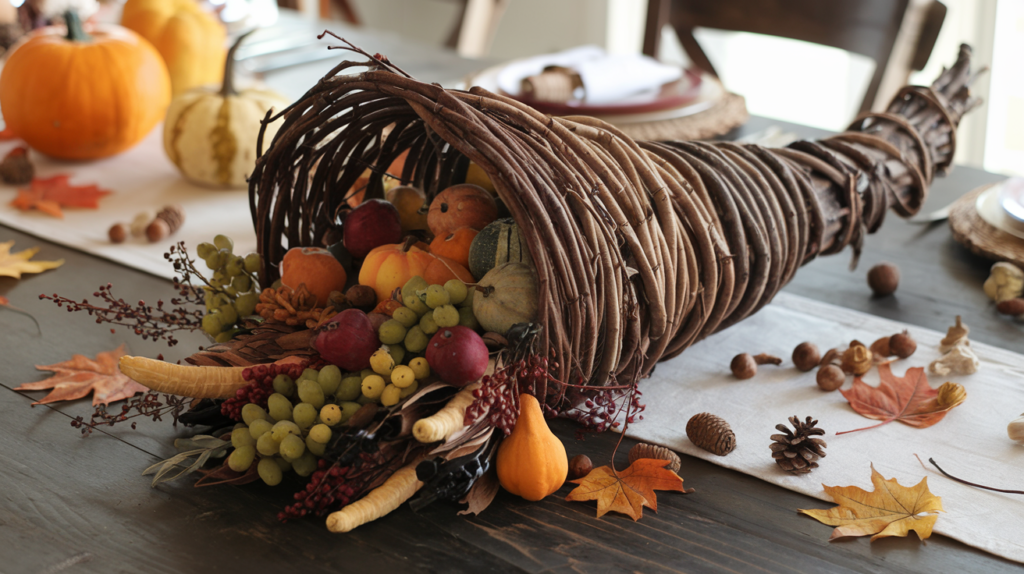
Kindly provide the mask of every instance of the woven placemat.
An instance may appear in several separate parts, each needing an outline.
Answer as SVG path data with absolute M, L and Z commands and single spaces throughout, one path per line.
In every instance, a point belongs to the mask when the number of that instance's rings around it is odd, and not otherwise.
M 690 115 L 667 120 L 635 123 L 614 123 L 617 127 L 634 140 L 691 140 L 706 139 L 724 134 L 746 122 L 749 117 L 744 97 L 726 91 L 722 97 L 706 110 Z
M 1024 240 L 993 227 L 978 214 L 976 207 L 978 197 L 996 184 L 989 184 L 977 188 L 960 198 L 950 209 L 949 224 L 955 240 L 962 244 L 974 254 L 997 261 L 1008 261 L 1024 268 Z

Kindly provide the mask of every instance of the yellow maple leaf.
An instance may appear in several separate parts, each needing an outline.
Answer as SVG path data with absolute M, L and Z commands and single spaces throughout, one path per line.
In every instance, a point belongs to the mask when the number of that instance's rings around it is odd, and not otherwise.
M 937 517 L 934 513 L 942 511 L 941 499 L 928 491 L 927 476 L 913 487 L 902 486 L 894 479 L 885 479 L 872 467 L 872 482 L 875 488 L 871 493 L 855 486 L 839 487 L 822 486 L 839 506 L 829 509 L 798 510 L 824 523 L 835 527 L 829 541 L 843 537 L 873 535 L 871 540 L 891 536 L 906 537 L 912 529 L 922 541 L 930 536 Z
M 670 461 L 650 459 L 638 459 L 624 471 L 617 471 L 608 466 L 602 466 L 591 471 L 586 477 L 572 481 L 580 485 L 568 494 L 566 500 L 571 501 L 597 500 L 597 514 L 599 518 L 609 511 L 615 511 L 628 515 L 637 521 L 642 515 L 642 507 L 646 506 L 657 512 L 657 502 L 655 490 L 666 490 L 686 492 L 683 488 L 683 479 L 666 467 Z
M 10 253 L 15 241 L 0 242 L 0 277 L 4 276 L 19 279 L 23 273 L 38 273 L 61 266 L 65 260 L 49 261 L 29 261 L 39 251 L 38 246 L 14 253 Z

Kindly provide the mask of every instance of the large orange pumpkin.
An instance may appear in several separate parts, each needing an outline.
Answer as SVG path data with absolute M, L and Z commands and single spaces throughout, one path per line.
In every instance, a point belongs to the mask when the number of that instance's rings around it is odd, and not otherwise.
M 162 120 L 171 98 L 170 83 L 167 70 L 157 51 L 144 39 L 129 30 L 115 26 L 92 30 L 92 37 L 86 34 L 77 15 L 68 15 L 68 28 L 52 27 L 38 31 L 10 54 L 0 77 L 0 105 L 8 127 L 38 151 L 62 159 L 96 159 L 116 154 L 138 143 Z
M 443 284 L 451 279 L 459 279 L 470 284 L 475 281 L 467 269 L 458 263 L 448 258 L 431 254 L 426 244 L 420 242 L 415 244 L 407 239 L 404 243 L 384 245 L 373 249 L 365 258 L 359 274 L 359 283 L 375 289 L 379 301 L 389 299 L 394 289 L 402 287 L 412 276 L 422 276 L 430 285 Z
M 123 7 L 121 25 L 137 33 L 152 43 L 162 57 L 169 71 L 174 96 L 194 88 L 210 84 L 219 84 L 223 81 L 224 62 L 227 49 L 225 28 L 213 14 L 202 9 L 196 0 L 128 0 Z

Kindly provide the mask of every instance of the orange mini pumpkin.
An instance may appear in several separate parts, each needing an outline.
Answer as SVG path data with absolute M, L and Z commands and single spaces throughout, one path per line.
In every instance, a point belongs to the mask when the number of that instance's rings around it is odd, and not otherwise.
M 457 229 L 464 227 L 480 230 L 497 218 L 498 210 L 496 202 L 488 192 L 479 186 L 468 184 L 460 184 L 447 188 L 434 198 L 429 209 L 427 223 L 432 233 L 436 236 L 446 237 Z
M 433 254 L 446 257 L 455 261 L 464 267 L 468 268 L 469 264 L 469 251 L 473 240 L 479 232 L 473 228 L 464 227 L 456 230 L 447 236 L 438 236 L 430 243 L 430 250 Z
M 10 54 L 0 76 L 0 104 L 8 127 L 32 147 L 45 154 L 62 159 L 84 160 L 110 156 L 130 148 L 144 138 L 163 118 L 171 98 L 170 80 L 166 66 L 153 46 L 134 32 L 116 25 L 94 29 L 91 36 L 86 34 L 78 17 L 70 12 L 67 17 L 67 28 L 53 27 L 36 32 Z
M 408 238 L 404 243 L 384 245 L 372 250 L 365 258 L 359 274 L 359 283 L 373 288 L 376 292 L 379 300 L 390 299 L 392 291 L 401 287 L 411 278 L 418 275 L 423 277 L 429 284 L 443 284 L 452 278 L 471 283 L 474 279 L 467 269 L 451 259 L 431 254 L 427 245 L 421 242 L 414 244 L 412 238 Z

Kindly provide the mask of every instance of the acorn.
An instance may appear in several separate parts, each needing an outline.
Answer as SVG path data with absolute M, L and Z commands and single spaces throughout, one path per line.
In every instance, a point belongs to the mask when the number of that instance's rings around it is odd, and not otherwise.
M 867 280 L 868 284 L 875 296 L 882 297 L 890 295 L 896 291 L 900 277 L 899 269 L 895 265 L 888 263 L 881 263 L 871 268 L 867 275 Z
M 796 347 L 793 352 L 792 357 L 794 364 L 800 371 L 807 372 L 811 370 L 819 364 L 821 360 L 821 355 L 819 349 L 815 344 L 808 342 L 803 342 Z
M 908 331 L 904 330 L 903 332 L 892 335 L 889 340 L 889 347 L 891 354 L 903 359 L 910 357 L 916 351 L 917 345 L 916 341 L 909 335 Z

